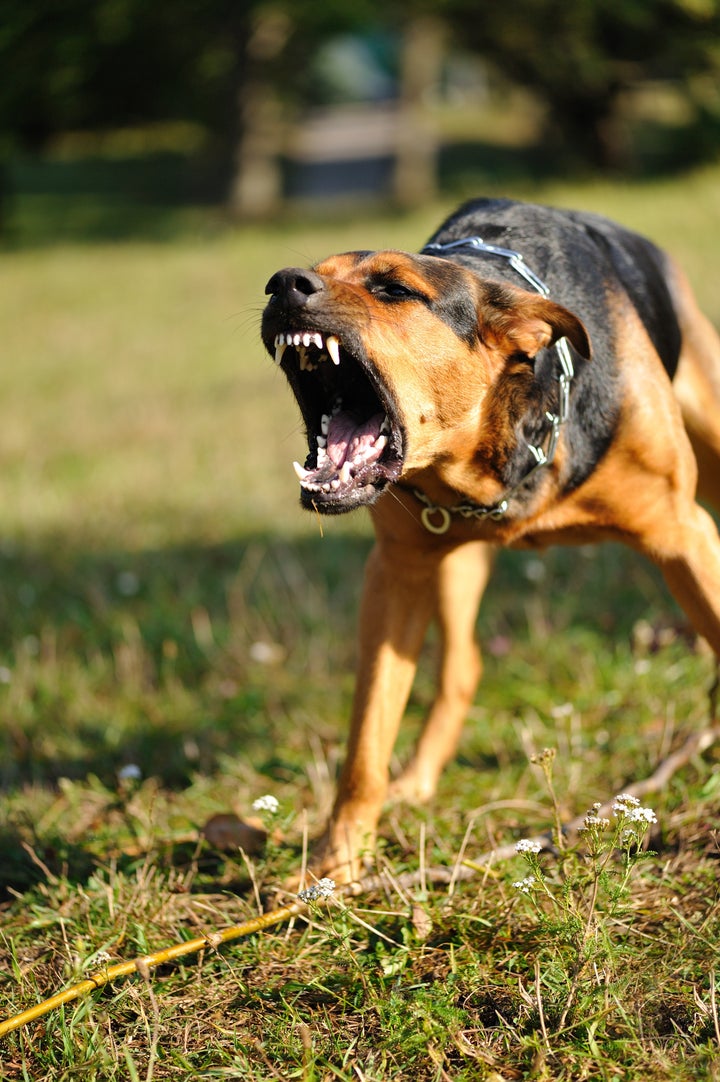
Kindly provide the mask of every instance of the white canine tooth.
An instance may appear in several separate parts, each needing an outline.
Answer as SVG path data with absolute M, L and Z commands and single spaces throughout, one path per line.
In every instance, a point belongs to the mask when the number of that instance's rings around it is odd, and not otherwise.
M 330 420 L 330 416 L 324 413 L 321 418 L 321 430 L 323 435 L 327 436 L 329 429 Z
M 350 482 L 351 478 L 351 465 L 349 461 L 346 461 L 341 468 L 338 475 L 339 479 L 342 484 L 346 484 Z
M 301 482 L 305 482 L 305 479 L 310 475 L 310 471 L 308 471 L 295 460 L 292 465 L 295 472 L 298 478 Z
M 275 353 L 274 358 L 276 365 L 280 365 L 286 348 L 287 348 L 282 340 L 283 336 L 281 335 L 276 338 L 275 343 Z
M 375 451 L 383 451 L 388 442 L 386 435 L 381 435 L 374 443 L 374 447 Z
M 386 414 L 381 426 L 380 431 L 382 433 L 389 433 L 391 429 L 390 428 L 390 423 Z
M 327 441 L 326 437 L 322 436 L 317 436 L 316 440 L 318 448 L 323 449 L 327 446 Z
M 339 339 L 333 335 L 326 337 L 325 344 L 329 355 L 336 366 L 340 366 Z

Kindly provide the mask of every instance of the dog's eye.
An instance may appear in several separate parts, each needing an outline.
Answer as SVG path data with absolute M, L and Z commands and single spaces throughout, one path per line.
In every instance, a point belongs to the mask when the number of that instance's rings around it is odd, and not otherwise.
M 423 294 L 416 290 L 399 282 L 390 280 L 384 281 L 374 281 L 370 286 L 370 292 L 381 300 L 405 300 L 409 299 L 422 300 L 426 299 Z

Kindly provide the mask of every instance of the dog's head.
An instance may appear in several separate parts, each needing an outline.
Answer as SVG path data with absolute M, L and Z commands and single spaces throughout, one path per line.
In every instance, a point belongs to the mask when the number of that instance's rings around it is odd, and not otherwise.
M 304 504 L 326 513 L 340 513 L 374 501 L 387 485 L 414 472 L 476 454 L 495 398 L 507 398 L 507 424 L 513 426 L 522 412 L 522 399 L 532 394 L 533 357 L 560 338 L 566 336 L 583 356 L 590 356 L 588 336 L 580 320 L 563 307 L 527 291 L 484 279 L 446 259 L 393 251 L 347 253 L 328 258 L 310 270 L 289 267 L 274 274 L 265 288 L 270 297 L 262 318 L 262 341 L 285 373 L 298 402 L 306 427 L 309 451 L 304 468 L 296 465 Z

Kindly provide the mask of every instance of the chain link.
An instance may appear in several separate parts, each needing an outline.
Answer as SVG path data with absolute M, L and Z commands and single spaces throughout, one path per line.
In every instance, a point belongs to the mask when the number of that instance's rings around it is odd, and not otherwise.
M 557 379 L 559 390 L 558 413 L 545 413 L 550 429 L 545 447 L 528 444 L 528 448 L 535 459 L 535 463 L 517 484 L 508 489 L 501 500 L 489 507 L 469 502 L 447 507 L 433 504 L 420 489 L 410 488 L 416 498 L 425 505 L 420 516 L 423 525 L 429 532 L 440 535 L 446 533 L 450 527 L 452 514 L 465 518 L 501 520 L 508 511 L 510 500 L 538 471 L 550 465 L 554 458 L 561 430 L 569 415 L 570 387 L 575 375 L 574 367 L 567 339 L 563 337 L 554 344 L 559 361 L 560 369 Z M 546 297 L 550 295 L 549 287 L 527 266 L 521 253 L 508 249 L 487 244 L 478 235 L 442 244 L 435 243 L 427 245 L 422 251 L 445 251 L 465 247 L 507 259 L 513 269 L 529 283 L 537 292 Z

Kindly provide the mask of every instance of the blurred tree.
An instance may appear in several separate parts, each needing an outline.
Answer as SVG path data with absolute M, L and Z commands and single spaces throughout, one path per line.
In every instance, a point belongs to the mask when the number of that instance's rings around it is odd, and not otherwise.
M 679 80 L 689 95 L 693 92 L 690 77 L 703 73 L 720 74 L 720 0 L 563 0 L 514 0 L 511 8 L 490 0 L 445 0 L 445 12 L 459 44 L 483 56 L 491 66 L 507 79 L 531 90 L 546 107 L 548 142 L 581 162 L 604 168 L 625 164 L 626 152 L 618 110 L 622 93 L 640 81 L 654 78 Z
M 274 98 L 299 104 L 308 99 L 305 72 L 310 55 L 328 35 L 365 26 L 379 17 L 377 0 L 358 0 L 350 7 L 345 0 L 295 0 L 292 5 L 263 0 L 69 0 L 0 0 L 0 149 L 41 150 L 53 135 L 70 130 L 89 130 L 176 120 L 201 123 L 232 176 L 230 202 L 236 209 L 269 206 L 277 180 L 269 166 L 273 149 Z
M 407 118 L 407 138 L 399 142 L 408 152 L 395 177 L 402 192 L 427 190 L 433 148 L 422 128 L 420 113 L 427 85 L 438 77 L 442 20 L 458 45 L 477 54 L 506 78 L 530 89 L 546 106 L 548 143 L 571 150 L 577 159 L 602 166 L 617 165 L 624 155 L 617 110 L 623 91 L 638 80 L 656 77 L 686 80 L 687 76 L 720 71 L 720 0 L 514 0 L 511 7 L 489 0 L 292 0 L 87 0 L 0 0 L 0 147 L 41 148 L 53 134 L 70 129 L 94 129 L 181 119 L 200 123 L 234 174 L 230 202 L 238 209 L 274 203 L 279 176 L 269 168 L 278 148 L 273 134 L 281 102 L 285 117 L 313 100 L 319 86 L 310 74 L 312 57 L 329 37 L 384 28 L 397 44 L 391 62 Z
M 99 128 L 172 119 L 196 120 L 224 134 L 233 126 L 232 101 L 227 89 L 242 80 L 251 13 L 259 0 L 177 0 L 148 3 L 144 0 L 0 0 L 0 133 L 31 149 L 42 146 L 50 136 L 62 130 Z

